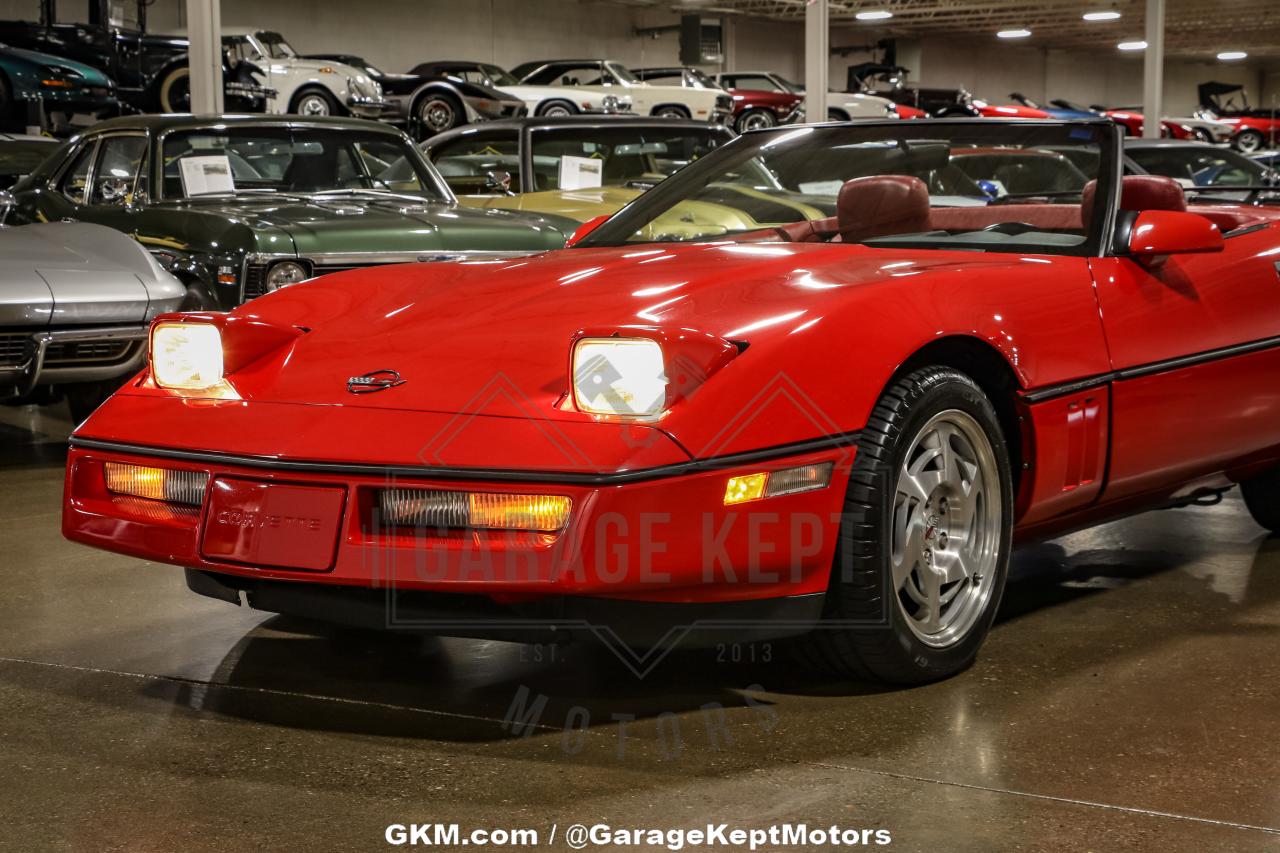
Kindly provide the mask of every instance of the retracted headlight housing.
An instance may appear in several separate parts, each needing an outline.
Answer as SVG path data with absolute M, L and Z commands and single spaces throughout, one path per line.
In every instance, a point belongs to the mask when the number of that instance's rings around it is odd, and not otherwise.
M 603 418 L 634 420 L 655 420 L 679 401 L 690 396 L 712 375 L 731 361 L 746 346 L 694 330 L 645 327 L 625 327 L 611 330 L 583 330 L 574 335 L 570 351 L 571 403 L 579 411 Z

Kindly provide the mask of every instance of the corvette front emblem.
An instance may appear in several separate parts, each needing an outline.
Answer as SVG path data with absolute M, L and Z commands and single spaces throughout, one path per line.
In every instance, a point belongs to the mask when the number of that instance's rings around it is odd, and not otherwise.
M 369 372 L 360 376 L 352 377 L 347 380 L 347 389 L 350 393 L 357 394 L 371 393 L 403 385 L 405 381 L 396 370 L 384 369 Z

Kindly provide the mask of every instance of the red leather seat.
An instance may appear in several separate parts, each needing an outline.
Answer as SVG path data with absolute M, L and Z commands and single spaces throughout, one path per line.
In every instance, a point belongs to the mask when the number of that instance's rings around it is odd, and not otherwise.
M 913 176 L 895 175 L 858 177 L 847 181 L 840 188 L 837 200 L 837 216 L 840 235 L 844 242 L 857 242 L 877 237 L 928 231 L 930 207 L 928 189 L 921 180 Z
M 1120 209 L 1124 211 L 1138 212 L 1149 210 L 1186 211 L 1187 207 L 1184 193 L 1179 184 L 1170 177 L 1149 175 L 1136 175 L 1122 177 Z M 1081 212 L 1084 227 L 1086 231 L 1090 228 L 1094 207 L 1096 191 L 1096 181 L 1092 180 L 1085 185 L 1082 195 Z

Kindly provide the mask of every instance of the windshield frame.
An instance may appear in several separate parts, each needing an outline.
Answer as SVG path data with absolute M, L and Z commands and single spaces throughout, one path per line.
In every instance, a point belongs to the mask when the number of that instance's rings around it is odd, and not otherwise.
M 856 129 L 914 130 L 928 127 L 992 129 L 1001 125 L 1013 128 L 1082 126 L 1099 129 L 1100 157 L 1095 211 L 1090 228 L 1081 244 L 1075 246 L 1003 247 L 996 245 L 955 244 L 924 246 L 903 244 L 903 250 L 971 251 L 977 253 L 1012 253 L 1098 257 L 1120 253 L 1116 224 L 1122 165 L 1122 131 L 1119 125 L 1108 120 L 994 119 L 965 118 L 917 119 L 908 123 L 887 120 L 857 123 Z M 633 247 L 645 244 L 629 239 L 643 227 L 686 197 L 685 185 L 696 184 L 722 170 L 719 161 L 739 156 L 744 147 L 757 148 L 766 140 L 803 132 L 831 132 L 850 129 L 846 123 L 826 123 L 817 125 L 783 126 L 751 132 L 740 136 L 680 170 L 624 207 L 571 248 Z M 706 240 L 685 242 L 733 242 L 733 235 L 725 235 Z
M 231 196 L 219 195 L 207 195 L 167 197 L 163 194 L 164 178 L 164 147 L 170 134 L 196 132 L 214 132 L 223 133 L 242 129 L 248 133 L 258 130 L 285 130 L 343 134 L 350 130 L 337 124 L 317 127 L 297 120 L 232 123 L 215 121 L 187 124 L 165 128 L 154 136 L 150 169 L 154 201 L 185 203 L 206 200 L 224 200 L 228 198 L 263 198 L 262 194 L 238 193 Z M 457 204 L 457 198 L 439 173 L 406 134 L 378 130 L 370 131 L 360 128 L 371 135 L 384 136 L 390 141 L 399 141 L 423 185 L 421 198 L 424 203 L 438 203 Z M 367 191 L 372 194 L 409 196 L 413 193 L 393 193 L 375 188 Z M 312 194 L 281 192 L 273 195 L 307 196 Z M 435 195 L 425 195 L 427 186 L 434 188 Z

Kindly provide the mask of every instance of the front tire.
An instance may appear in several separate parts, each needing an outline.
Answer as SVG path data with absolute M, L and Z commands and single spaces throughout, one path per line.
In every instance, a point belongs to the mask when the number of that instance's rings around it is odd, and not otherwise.
M 417 103 L 415 113 L 424 135 L 431 136 L 451 129 L 465 122 L 465 115 L 461 103 L 449 94 L 430 92 L 421 97 Z
M 676 105 L 663 105 L 654 109 L 652 114 L 656 117 L 674 119 L 688 119 L 692 116 L 686 108 Z
M 577 114 L 578 110 L 573 104 L 563 100 L 553 100 L 540 105 L 536 115 L 543 117 L 563 117 Z
M 954 675 L 972 665 L 996 615 L 1005 583 L 1011 546 L 1013 491 L 1007 447 L 992 403 L 969 377 L 953 369 L 939 366 L 920 369 L 897 381 L 879 401 L 861 434 L 849 484 L 822 625 L 804 640 L 809 661 L 842 676 L 905 684 L 925 683 Z
M 1255 476 L 1249 480 L 1241 483 L 1241 491 L 1247 508 L 1256 522 L 1273 533 L 1280 533 L 1280 465 Z
M 341 108 L 335 97 L 329 91 L 322 89 L 314 88 L 305 90 L 295 96 L 290 106 L 290 113 L 308 117 L 318 117 L 341 115 Z
M 1250 154 L 1261 150 L 1265 144 L 1265 138 L 1261 132 L 1253 129 L 1246 129 L 1237 134 L 1232 143 L 1234 148 L 1243 153 Z
M 766 109 L 755 108 L 744 111 L 739 117 L 736 123 L 736 129 L 740 134 L 750 130 L 765 129 L 775 126 L 777 122 L 773 113 Z

